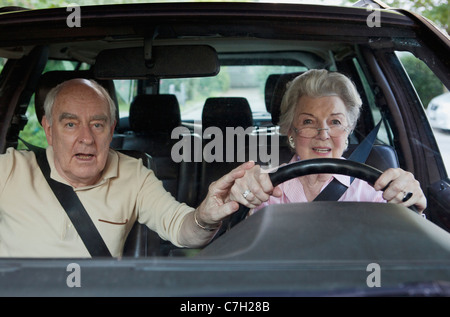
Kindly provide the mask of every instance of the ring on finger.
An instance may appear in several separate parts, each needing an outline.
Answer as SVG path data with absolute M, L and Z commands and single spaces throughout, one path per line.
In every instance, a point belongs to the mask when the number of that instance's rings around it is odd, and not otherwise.
M 411 192 L 404 192 L 406 191 L 403 192 L 404 194 L 402 201 L 403 202 L 405 202 L 409 200 L 413 195 L 413 193 Z
M 248 189 L 242 194 L 245 199 L 247 199 L 247 196 L 252 192 Z

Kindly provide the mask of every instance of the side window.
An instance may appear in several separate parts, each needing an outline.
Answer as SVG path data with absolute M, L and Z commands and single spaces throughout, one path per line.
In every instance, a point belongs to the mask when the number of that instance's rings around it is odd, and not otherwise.
M 426 64 L 409 52 L 396 52 L 399 58 L 411 80 L 426 111 L 430 124 L 432 128 L 447 170 L 450 170 L 450 94 L 447 89 L 428 67 Z
M 8 59 L 4 58 L 0 57 L 0 75 L 2 71 L 5 64 L 6 64 L 7 60 Z
M 25 141 L 33 145 L 45 148 L 49 145 L 48 144 L 45 135 L 44 130 L 41 125 L 37 118 L 34 103 L 35 105 L 34 98 L 34 93 L 31 99 L 27 109 L 26 116 L 28 121 L 23 130 L 19 133 L 19 137 Z M 18 149 L 28 149 L 19 139 Z

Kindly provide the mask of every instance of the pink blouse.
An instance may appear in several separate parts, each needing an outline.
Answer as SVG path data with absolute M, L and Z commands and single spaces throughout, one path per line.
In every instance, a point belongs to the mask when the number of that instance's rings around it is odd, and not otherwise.
M 359 179 L 355 178 L 350 186 L 350 176 L 334 174 L 322 188 L 321 191 L 330 183 L 334 177 L 340 182 L 348 187 L 348 188 L 338 201 L 374 202 L 386 202 L 382 196 L 383 191 L 375 191 L 373 187 L 366 182 Z M 303 202 L 308 202 L 304 192 L 302 184 L 298 178 L 294 178 L 279 185 L 282 191 L 282 196 L 278 197 L 270 196 L 269 200 L 261 204 L 261 205 L 250 211 L 251 214 L 264 207 L 273 204 L 279 204 Z M 299 160 L 298 156 L 294 156 L 289 163 L 292 163 Z

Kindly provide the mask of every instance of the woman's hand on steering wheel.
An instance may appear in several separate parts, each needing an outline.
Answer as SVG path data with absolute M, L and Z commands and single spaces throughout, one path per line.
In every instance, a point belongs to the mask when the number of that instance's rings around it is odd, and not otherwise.
M 400 204 L 406 206 L 406 207 L 415 206 L 418 212 L 423 212 L 427 205 L 427 201 L 423 192 L 420 187 L 420 183 L 415 179 L 413 174 L 402 169 L 398 168 L 390 168 L 383 173 L 377 180 L 374 185 L 374 190 L 383 190 L 383 197 L 387 202 Z
M 377 169 L 364 164 L 348 160 L 336 159 L 310 159 L 289 164 L 279 167 L 274 173 L 262 173 L 260 167 L 256 165 L 252 168 L 246 171 L 245 176 L 236 180 L 231 190 L 234 198 L 238 202 L 243 206 L 245 211 L 241 208 L 239 212 L 247 213 L 249 209 L 254 208 L 263 202 L 268 200 L 270 195 L 280 197 L 282 193 L 278 185 L 290 179 L 306 175 L 323 173 L 330 174 L 340 174 L 358 178 L 365 181 L 374 186 L 375 190 L 384 190 L 383 196 L 386 201 L 393 203 L 399 203 L 416 211 L 421 212 L 426 208 L 426 199 L 420 187 L 419 182 L 415 180 L 412 174 L 401 169 L 389 169 L 383 173 Z
M 268 200 L 270 196 L 280 197 L 282 193 L 281 189 L 273 185 L 270 178 L 270 174 L 262 171 L 259 165 L 256 165 L 250 169 L 246 170 L 244 177 L 235 180 L 235 182 L 231 190 L 231 197 L 240 204 L 251 209 L 256 207 Z

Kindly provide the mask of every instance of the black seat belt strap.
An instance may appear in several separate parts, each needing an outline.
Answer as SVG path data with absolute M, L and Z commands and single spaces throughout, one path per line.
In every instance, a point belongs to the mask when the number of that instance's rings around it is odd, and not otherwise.
M 371 151 L 380 127 L 382 122 L 381 120 L 370 133 L 366 137 L 355 149 L 348 158 L 348 160 L 357 161 L 355 162 L 363 163 L 366 161 Z M 344 194 L 348 187 L 340 182 L 336 178 L 335 177 L 313 201 L 336 201 Z M 353 177 L 349 180 L 351 184 L 354 179 Z
M 56 181 L 50 177 L 50 167 L 46 155 L 45 149 L 32 146 L 29 148 L 32 149 L 36 156 L 38 164 L 48 183 L 60 203 L 66 212 L 75 228 L 92 257 L 112 257 L 112 256 L 104 241 L 81 202 L 72 187 Z
M 367 159 L 372 149 L 376 139 L 379 129 L 381 125 L 382 121 L 380 119 L 380 121 L 374 128 L 358 146 L 351 154 L 348 159 L 357 162 L 362 163 L 366 162 Z M 352 183 L 354 179 L 352 176 L 351 180 L 351 184 Z

